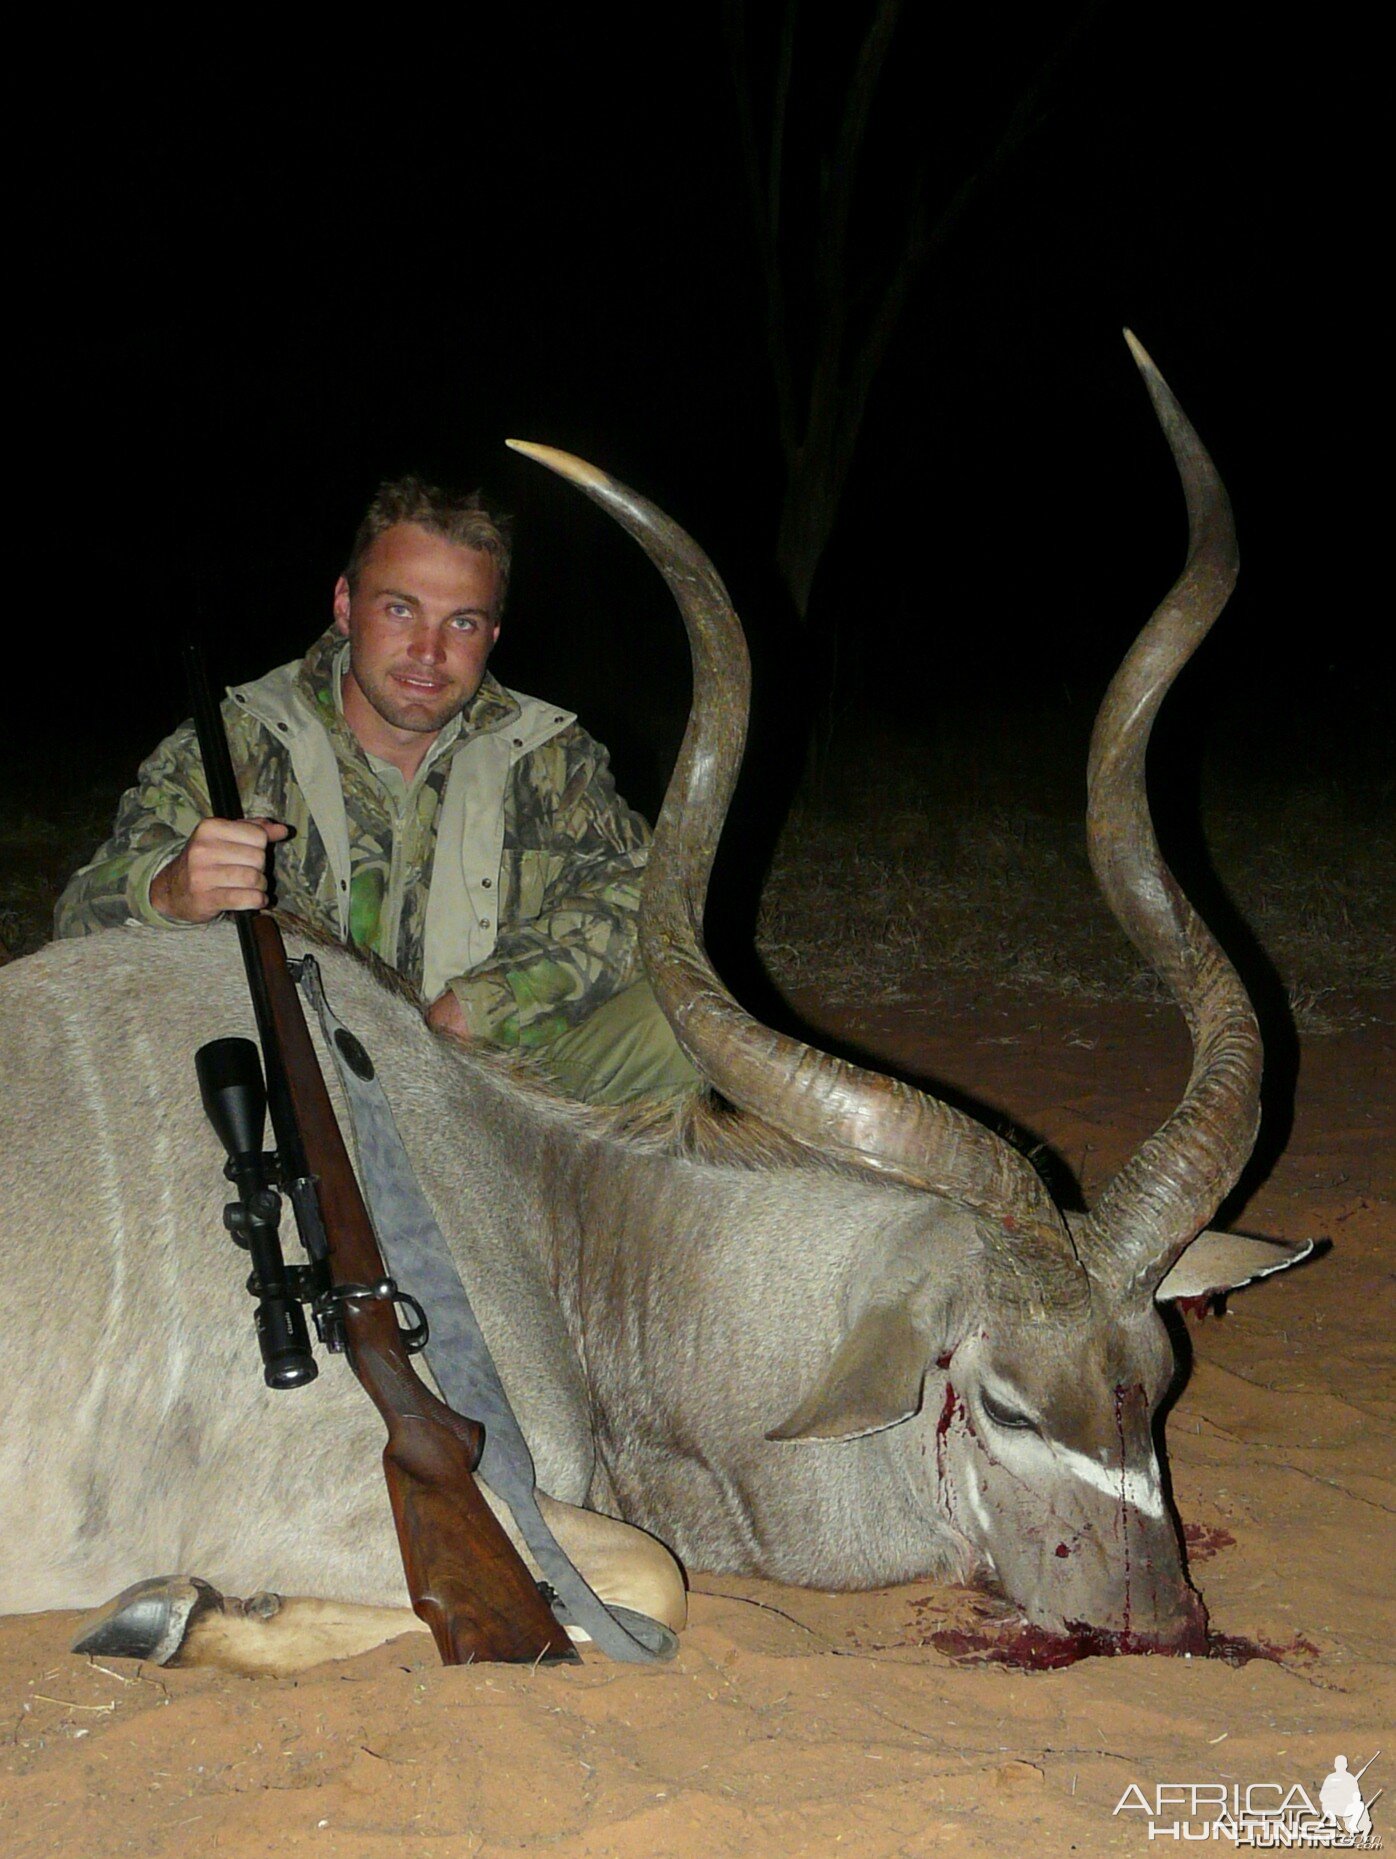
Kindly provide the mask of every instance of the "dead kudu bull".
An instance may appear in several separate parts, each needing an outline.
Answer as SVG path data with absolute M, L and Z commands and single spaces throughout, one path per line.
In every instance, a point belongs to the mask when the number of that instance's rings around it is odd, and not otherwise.
M 1226 494 L 1183 414 L 1140 357 L 1186 490 L 1192 544 L 1184 573 L 1135 646 L 1105 700 L 1091 756 L 1091 858 L 1114 914 L 1167 980 L 1192 1029 L 1196 1056 L 1182 1103 L 1082 1216 L 1067 1223 L 1026 1159 L 985 1127 L 897 1081 L 863 1072 L 752 1022 L 710 970 L 699 935 L 709 867 L 741 755 L 747 667 L 741 633 L 719 579 L 693 543 L 658 511 L 578 460 L 538 451 L 634 534 L 664 574 L 688 625 L 695 661 L 695 710 L 656 835 L 642 929 L 643 961 L 679 1037 L 729 1109 L 704 1105 L 657 1127 L 561 1103 L 514 1069 L 455 1048 L 349 953 L 321 952 L 328 994 L 375 1056 L 424 1187 L 449 1238 L 535 1457 L 556 1530 L 603 1593 L 680 1625 L 684 1592 L 672 1559 L 836 1590 L 976 1572 L 992 1576 L 1034 1623 L 1126 1650 L 1200 1648 L 1206 1628 L 1161 1483 L 1153 1424 L 1175 1362 L 1155 1301 L 1243 1282 L 1299 1250 L 1201 1233 L 1246 1160 L 1255 1134 L 1261 1057 L 1257 1029 L 1239 980 L 1161 863 L 1145 802 L 1144 755 L 1158 703 L 1224 603 L 1236 562 Z M 220 1239 L 222 1155 L 198 1105 L 191 1056 L 203 1040 L 253 1030 L 230 931 L 176 934 L 131 929 L 46 949 L 0 976 L 7 1075 L 3 1097 L 3 1415 L 0 1419 L 0 1609 L 86 1607 L 165 1569 L 189 1570 L 239 1594 L 267 1588 L 322 1600 L 219 1609 L 190 1579 L 167 1582 L 145 1652 L 283 1669 L 413 1628 L 379 1468 L 381 1425 L 340 1359 L 296 1395 L 262 1387 L 236 1257 Z

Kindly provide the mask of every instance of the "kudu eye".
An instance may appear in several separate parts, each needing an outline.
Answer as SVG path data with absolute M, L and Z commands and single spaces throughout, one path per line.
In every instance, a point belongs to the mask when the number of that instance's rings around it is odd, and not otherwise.
M 979 1392 L 980 1403 L 987 1418 L 996 1426 L 1004 1429 L 1038 1433 L 1038 1427 L 1031 1417 L 1019 1410 L 1009 1407 L 981 1388 Z

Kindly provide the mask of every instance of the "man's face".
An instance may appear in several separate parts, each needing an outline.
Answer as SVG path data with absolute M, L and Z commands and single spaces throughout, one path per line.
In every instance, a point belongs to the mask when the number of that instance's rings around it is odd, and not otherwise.
M 342 576 L 336 586 L 334 600 L 335 625 L 350 641 L 350 666 L 344 681 L 345 717 L 366 747 L 381 754 L 384 736 L 401 745 L 404 736 L 435 735 L 477 692 L 500 627 L 494 613 L 498 571 L 493 556 L 450 541 L 412 523 L 400 523 L 381 534 L 365 557 L 353 593 Z

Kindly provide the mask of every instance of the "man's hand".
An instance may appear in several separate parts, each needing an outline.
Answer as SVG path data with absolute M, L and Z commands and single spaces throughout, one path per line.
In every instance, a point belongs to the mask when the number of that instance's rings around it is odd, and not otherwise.
M 449 1032 L 461 1039 L 469 1041 L 474 1037 L 463 1009 L 451 989 L 447 988 L 427 1010 L 425 1016 L 428 1024 L 437 1029 Z
M 286 838 L 290 829 L 284 823 L 263 819 L 224 820 L 203 819 L 178 856 L 151 880 L 150 896 L 153 907 L 164 917 L 183 923 L 206 923 L 227 910 L 263 908 L 267 902 L 266 858 L 269 845 Z

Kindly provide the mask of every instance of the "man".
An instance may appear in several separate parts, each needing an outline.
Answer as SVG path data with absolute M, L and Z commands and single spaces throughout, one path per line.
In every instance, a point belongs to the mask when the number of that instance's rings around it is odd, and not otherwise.
M 505 688 L 488 673 L 511 566 L 508 528 L 475 497 L 451 496 L 410 476 L 381 486 L 358 530 L 348 564 L 333 593 L 333 624 L 304 658 L 230 694 L 222 709 L 247 816 L 242 822 L 207 819 L 207 788 L 191 723 L 159 745 L 121 801 L 112 836 L 69 883 L 55 911 L 56 935 L 75 936 L 130 922 L 181 928 L 207 923 L 226 911 L 275 904 L 337 937 L 374 951 L 420 991 L 431 1023 L 469 1039 L 536 1051 L 566 1091 L 599 1103 L 698 1084 L 638 970 L 635 924 L 649 829 L 615 792 L 606 754 L 565 711 Z

